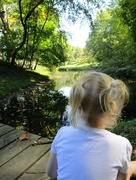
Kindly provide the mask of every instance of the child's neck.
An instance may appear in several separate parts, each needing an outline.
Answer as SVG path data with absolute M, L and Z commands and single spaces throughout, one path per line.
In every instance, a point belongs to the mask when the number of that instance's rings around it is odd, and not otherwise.
M 107 114 L 107 116 L 105 115 L 106 116 L 99 118 L 101 117 L 97 118 L 96 118 L 90 121 L 84 121 L 86 122 L 85 125 L 86 125 L 93 128 L 102 129 L 106 129 L 106 125 L 110 118 Z
M 98 123 L 100 124 L 89 123 L 84 124 L 89 127 L 100 129 L 105 129 L 105 124 L 103 124 L 101 123 L 102 124 Z

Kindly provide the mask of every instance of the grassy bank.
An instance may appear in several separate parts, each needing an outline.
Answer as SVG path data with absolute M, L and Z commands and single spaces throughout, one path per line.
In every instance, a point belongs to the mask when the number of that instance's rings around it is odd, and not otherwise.
M 59 67 L 59 71 L 81 71 L 95 69 L 98 67 L 98 63 L 79 63 L 75 62 L 77 63 L 74 62 L 73 63 L 65 66 L 61 66 Z
M 27 88 L 28 86 L 32 86 L 34 84 L 39 81 L 47 81 L 49 78 L 49 76 L 39 70 L 39 74 L 38 71 L 34 71 L 36 72 L 31 71 L 16 67 L 11 67 L 11 66 L 6 64 L 0 63 L 0 100 L 4 98 L 10 94 L 19 91 L 21 89 Z
M 46 81 L 50 79 L 50 78 L 57 78 L 57 73 L 53 72 L 49 72 L 49 70 L 45 67 L 38 65 L 35 71 L 32 71 L 24 69 L 17 67 L 12 67 L 9 65 L 5 63 L 1 63 L 0 61 L 0 100 L 2 100 L 7 96 L 18 91 L 22 89 L 24 89 L 35 84 L 37 82 L 42 81 Z M 63 71 L 67 71 L 67 69 L 72 70 L 80 71 L 85 69 L 89 69 L 89 65 L 87 64 L 81 65 L 75 64 L 74 64 L 62 67 L 59 68 Z M 55 74 L 55 77 L 54 76 Z

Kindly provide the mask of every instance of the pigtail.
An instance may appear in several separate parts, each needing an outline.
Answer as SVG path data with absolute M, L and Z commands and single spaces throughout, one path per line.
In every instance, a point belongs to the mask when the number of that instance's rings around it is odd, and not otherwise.
M 79 83 L 77 83 L 73 85 L 71 90 L 70 97 L 70 101 L 71 109 L 70 118 L 71 126 L 72 124 L 75 128 L 77 126 L 76 123 L 76 118 L 78 112 L 79 114 L 79 109 L 81 114 L 82 112 L 82 108 L 81 103 L 83 99 L 84 95 L 84 90 L 81 84 Z
M 119 115 L 122 109 L 124 104 L 128 99 L 129 95 L 128 90 L 125 84 L 120 80 L 112 80 L 110 86 L 106 89 L 105 89 L 100 93 L 99 98 L 100 104 L 103 112 L 112 112 L 113 110 L 113 104 L 116 111 L 118 115 Z
M 99 95 L 99 100 L 102 112 L 109 112 L 110 110 L 109 106 L 108 93 L 109 89 L 104 89 Z

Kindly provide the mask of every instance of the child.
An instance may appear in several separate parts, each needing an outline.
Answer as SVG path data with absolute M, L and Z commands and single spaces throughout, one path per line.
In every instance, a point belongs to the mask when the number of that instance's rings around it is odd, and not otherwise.
M 122 109 L 125 102 L 128 98 L 128 91 L 126 85 L 122 81 L 114 79 L 106 74 L 97 72 L 89 72 L 81 78 L 73 85 L 70 93 L 70 97 L 71 113 L 70 115 L 71 125 L 66 127 L 62 127 L 58 132 L 53 142 L 49 159 L 47 164 L 46 171 L 48 176 L 62 180 L 117 180 L 115 179 L 121 180 L 129 178 L 133 173 L 132 171 L 127 175 L 129 171 L 131 154 L 132 152 L 132 147 L 129 141 L 125 138 L 121 136 L 114 134 L 105 129 L 116 124 L 117 119 L 120 115 Z

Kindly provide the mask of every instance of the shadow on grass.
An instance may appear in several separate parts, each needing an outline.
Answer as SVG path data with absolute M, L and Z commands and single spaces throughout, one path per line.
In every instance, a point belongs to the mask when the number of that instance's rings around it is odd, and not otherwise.
M 31 86 L 40 81 L 45 81 L 45 82 L 49 80 L 49 77 L 44 75 L 42 75 L 32 71 L 18 67 L 15 66 L 13 67 L 6 63 L 1 63 L 0 61 L 0 100 L 2 100 L 6 96 L 10 94 L 20 90 L 21 89 L 27 88 L 27 87 Z

